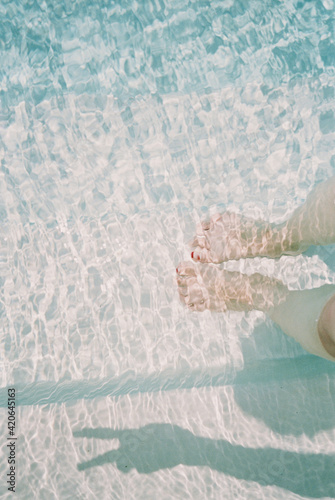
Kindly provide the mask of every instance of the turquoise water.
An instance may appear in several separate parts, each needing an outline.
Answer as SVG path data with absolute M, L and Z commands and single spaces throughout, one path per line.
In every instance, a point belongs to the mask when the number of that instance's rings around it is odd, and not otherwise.
M 289 499 L 335 497 L 334 468 L 335 366 L 308 354 L 261 313 L 191 314 L 180 305 L 174 276 L 177 263 L 190 257 L 187 245 L 199 220 L 212 212 L 230 210 L 276 222 L 283 221 L 303 201 L 314 186 L 335 174 L 335 130 L 334 107 L 335 77 L 334 2 L 330 0 L 304 2 L 238 1 L 66 2 L 1 2 L 0 220 L 1 416 L 0 494 L 7 497 L 7 388 L 16 387 L 17 453 L 16 495 L 21 499 L 228 499 Z M 267 274 L 282 279 L 291 289 L 312 288 L 335 282 L 334 247 L 314 247 L 303 255 L 276 260 L 258 259 L 226 263 L 226 269 Z

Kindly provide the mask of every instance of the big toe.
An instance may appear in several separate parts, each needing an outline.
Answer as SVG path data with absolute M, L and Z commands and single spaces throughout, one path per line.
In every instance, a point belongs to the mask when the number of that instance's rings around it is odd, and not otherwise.
M 191 254 L 191 258 L 194 260 L 192 261 L 206 263 L 212 262 L 212 259 L 211 259 L 209 250 L 205 248 L 199 246 L 194 249 Z
M 196 273 L 195 267 L 192 262 L 182 262 L 177 266 L 176 271 L 178 276 L 181 277 L 187 277 L 185 278 L 192 277 L 196 277 L 197 275 L 197 271 Z

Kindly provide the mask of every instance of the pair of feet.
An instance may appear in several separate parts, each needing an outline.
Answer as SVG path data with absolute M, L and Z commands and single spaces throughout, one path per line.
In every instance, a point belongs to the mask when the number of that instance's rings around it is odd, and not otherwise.
M 240 273 L 225 271 L 215 266 L 203 265 L 207 264 L 218 264 L 230 260 L 236 260 L 249 257 L 264 256 L 276 257 L 286 252 L 285 231 L 266 222 L 256 221 L 229 212 L 213 216 L 209 222 L 203 222 L 198 228 L 196 237 L 191 243 L 192 251 L 191 255 L 193 262 L 181 262 L 176 269 L 178 289 L 181 301 L 191 310 L 202 311 L 207 309 L 216 311 L 237 310 L 250 310 L 255 308 L 259 309 L 259 296 L 265 285 L 269 291 L 269 283 L 265 283 L 268 279 L 259 275 L 253 275 L 253 279 Z

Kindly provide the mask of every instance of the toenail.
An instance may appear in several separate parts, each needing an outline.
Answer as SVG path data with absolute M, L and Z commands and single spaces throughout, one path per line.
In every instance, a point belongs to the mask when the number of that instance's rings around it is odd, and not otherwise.
M 193 260 L 194 256 L 194 252 L 191 253 L 191 257 Z

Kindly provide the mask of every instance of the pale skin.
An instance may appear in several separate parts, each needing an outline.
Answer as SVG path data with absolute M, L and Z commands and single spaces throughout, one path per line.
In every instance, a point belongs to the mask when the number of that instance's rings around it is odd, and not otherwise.
M 285 223 L 278 225 L 263 221 L 256 221 L 230 212 L 213 216 L 210 221 L 205 221 L 198 227 L 196 236 L 191 243 L 192 250 L 191 255 L 193 262 L 182 262 L 177 268 L 177 277 L 178 289 L 181 300 L 192 311 L 202 311 L 209 310 L 223 312 L 228 310 L 247 311 L 254 309 L 266 312 L 278 322 L 276 312 L 282 304 L 289 304 L 292 299 L 296 300 L 296 292 L 289 291 L 285 285 L 278 280 L 258 274 L 249 276 L 236 272 L 229 272 L 214 265 L 227 261 L 259 256 L 277 258 L 283 255 L 296 255 L 303 252 L 311 245 L 325 245 L 335 243 L 335 176 L 329 180 L 318 185 L 309 195 L 305 203 L 295 211 Z M 327 300 L 318 321 L 317 331 L 322 345 L 329 356 L 335 361 L 335 286 L 333 296 Z M 313 291 L 308 290 L 307 298 L 313 302 Z M 316 289 L 315 297 L 320 296 L 320 289 Z

